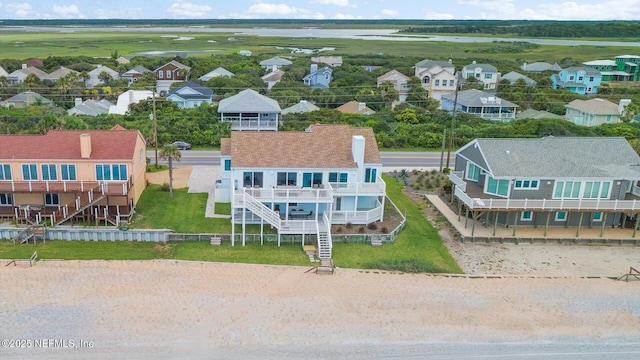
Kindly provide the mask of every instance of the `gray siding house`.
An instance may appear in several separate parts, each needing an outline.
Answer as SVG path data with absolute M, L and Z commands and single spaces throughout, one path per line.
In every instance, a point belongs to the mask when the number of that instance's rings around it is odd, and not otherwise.
M 317 88 L 328 89 L 331 81 L 332 81 L 332 68 L 325 67 L 318 69 L 316 64 L 312 64 L 310 68 L 310 73 L 303 78 L 303 82 L 307 85 L 313 88 Z
M 580 227 L 588 226 L 611 227 L 638 227 L 640 208 L 640 189 L 637 184 L 640 179 L 640 158 L 626 140 L 621 137 L 581 138 L 546 137 L 537 139 L 475 139 L 457 151 L 454 171 L 448 177 L 453 182 L 452 199 L 457 203 L 459 214 L 467 214 L 472 219 L 482 221 L 495 227 L 499 224 L 513 227 L 516 237 L 516 226 L 566 226 L 577 227 L 576 234 L 578 238 Z
M 246 89 L 235 95 L 220 101 L 218 109 L 222 121 L 231 121 L 231 130 L 236 130 L 277 131 L 281 114 L 281 109 L 278 102 L 251 89 Z

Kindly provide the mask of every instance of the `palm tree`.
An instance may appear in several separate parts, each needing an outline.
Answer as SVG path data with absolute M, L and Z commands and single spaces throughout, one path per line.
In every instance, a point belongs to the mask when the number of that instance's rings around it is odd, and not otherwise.
M 102 71 L 98 76 L 98 79 L 102 81 L 105 85 L 108 85 L 111 80 L 113 79 L 111 75 L 107 72 L 106 71 Z
M 164 146 L 160 151 L 159 156 L 164 160 L 168 160 L 169 172 L 169 186 L 170 198 L 173 199 L 173 160 L 180 161 L 181 153 L 179 149 L 175 146 L 169 144 Z

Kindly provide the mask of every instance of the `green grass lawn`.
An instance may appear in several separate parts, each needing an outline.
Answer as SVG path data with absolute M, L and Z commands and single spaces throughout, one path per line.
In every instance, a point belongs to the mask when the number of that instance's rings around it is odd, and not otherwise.
M 337 266 L 353 268 L 379 267 L 375 265 L 395 260 L 427 262 L 440 269 L 444 272 L 455 273 L 461 273 L 460 269 L 444 245 L 435 228 L 429 223 L 420 210 L 409 198 L 402 193 L 402 185 L 393 178 L 383 175 L 385 181 L 387 194 L 397 206 L 402 213 L 406 212 L 407 224 L 393 244 L 386 244 L 381 247 L 373 247 L 369 244 L 334 244 L 333 250 L 334 262 Z
M 188 260 L 312 266 L 299 244 L 283 244 L 279 247 L 274 243 L 248 242 L 244 248 L 237 243 L 233 248 L 228 241 L 219 247 L 213 247 L 206 241 L 191 241 L 163 243 L 136 242 L 50 241 L 45 244 L 14 245 L 9 241 L 2 241 L 0 245 L 0 259 L 28 259 L 35 250 L 41 259 L 89 259 L 122 260 L 174 259 Z M 394 243 L 375 248 L 368 244 L 334 244 L 333 253 L 335 266 L 347 268 L 393 268 L 406 269 L 410 266 L 425 271 L 457 273 L 461 271 L 442 242 L 437 232 L 425 218 L 418 207 L 402 191 L 402 185 L 393 178 L 382 175 L 387 184 L 387 194 L 407 217 L 408 222 Z M 150 185 L 144 192 L 138 204 L 138 213 L 131 227 L 140 228 L 169 228 L 176 232 L 199 233 L 230 233 L 231 225 L 228 219 L 204 218 L 207 194 L 189 194 L 186 189 L 174 189 L 174 199 L 170 199 L 168 192 L 159 191 L 158 186 Z M 249 233 L 259 234 L 259 225 L 247 226 Z M 265 225 L 264 230 L 266 234 L 276 233 Z M 242 228 L 236 224 L 236 230 L 239 234 Z

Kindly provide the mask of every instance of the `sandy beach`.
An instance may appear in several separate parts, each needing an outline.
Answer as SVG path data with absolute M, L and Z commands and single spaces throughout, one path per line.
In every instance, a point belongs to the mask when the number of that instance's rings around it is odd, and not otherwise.
M 606 279 L 505 277 L 488 279 L 341 269 L 331 276 L 304 272 L 309 268 L 276 266 L 170 261 L 42 261 L 35 266 L 21 265 L 0 268 L 1 294 L 0 313 L 3 323 L 0 332 L 1 339 L 72 339 L 76 345 L 91 340 L 93 348 L 56 349 L 46 348 L 0 348 L 1 358 L 184 358 L 189 357 L 212 358 L 339 358 L 350 353 L 357 358 L 386 358 L 383 354 L 413 353 L 413 347 L 421 351 L 435 344 L 480 343 L 523 343 L 544 344 L 557 341 L 604 342 L 622 345 L 637 344 L 640 337 L 640 282 L 623 282 Z

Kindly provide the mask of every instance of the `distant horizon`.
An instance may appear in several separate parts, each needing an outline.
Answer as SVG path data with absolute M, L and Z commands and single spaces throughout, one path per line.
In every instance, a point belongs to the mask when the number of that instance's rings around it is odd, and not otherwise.
M 53 3 L 48 0 L 0 0 L 0 12 L 3 20 L 133 20 L 223 19 L 232 20 L 352 20 L 540 20 L 563 21 L 640 21 L 640 0 L 595 0 L 567 1 L 543 0 L 539 1 L 521 0 L 455 0 L 447 2 L 430 0 L 406 0 L 402 1 L 388 0 L 242 0 L 229 2 L 198 0 L 150 0 L 143 2 L 124 0 L 58 0 Z

